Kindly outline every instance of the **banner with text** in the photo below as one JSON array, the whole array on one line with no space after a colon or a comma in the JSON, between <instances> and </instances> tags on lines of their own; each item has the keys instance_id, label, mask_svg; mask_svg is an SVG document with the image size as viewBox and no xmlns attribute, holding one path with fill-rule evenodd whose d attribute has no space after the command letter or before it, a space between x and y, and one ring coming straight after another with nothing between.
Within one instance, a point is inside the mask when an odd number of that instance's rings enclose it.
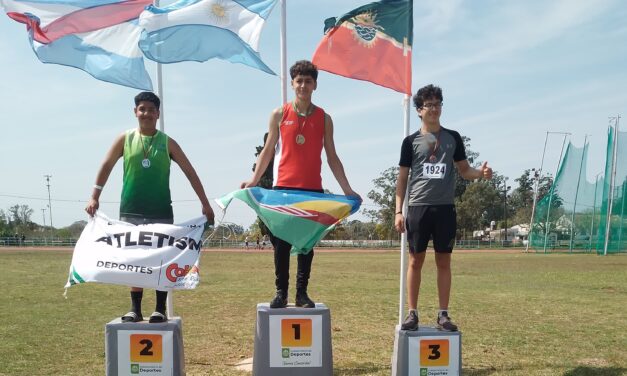
<instances>
[{"instance_id":1,"label":"banner with text","mask_svg":"<svg viewBox=\"0 0 627 376\"><path fill-rule=\"evenodd\" d=\"M75 247L69 272L66 288L76 284L91 282L96 282L163 290L195 288L199 282L199 258L202 242L201 238L206 218L201 217L179 224L155 224L137 225L110 219L98 211L84 229Z\"/></svg>"}]
</instances>

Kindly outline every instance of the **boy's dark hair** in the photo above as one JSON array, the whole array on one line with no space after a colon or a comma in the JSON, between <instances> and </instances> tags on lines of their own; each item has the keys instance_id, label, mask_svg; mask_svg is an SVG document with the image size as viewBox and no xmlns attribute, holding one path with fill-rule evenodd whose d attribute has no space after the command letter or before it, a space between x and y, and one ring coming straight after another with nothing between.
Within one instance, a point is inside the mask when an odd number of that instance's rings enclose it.
<instances>
[{"instance_id":1,"label":"boy's dark hair","mask_svg":"<svg viewBox=\"0 0 627 376\"><path fill-rule=\"evenodd\" d=\"M310 76L316 81L318 76L318 70L316 66L311 62L307 60L301 60L296 62L292 65L290 69L290 73L291 79L294 79L297 75Z\"/></svg>"},{"instance_id":2,"label":"boy's dark hair","mask_svg":"<svg viewBox=\"0 0 627 376\"><path fill-rule=\"evenodd\" d=\"M442 88L430 84L418 90L416 94L413 96L413 100L414 106L418 109L422 108L425 101L431 99L436 99L441 102L443 101Z\"/></svg>"},{"instance_id":3,"label":"boy's dark hair","mask_svg":"<svg viewBox=\"0 0 627 376\"><path fill-rule=\"evenodd\" d=\"M153 103L158 110L160 109L160 100L158 96L152 92L142 92L137 95L136 95L134 99L135 105L136 108L138 106L140 102L145 101Z\"/></svg>"}]
</instances>

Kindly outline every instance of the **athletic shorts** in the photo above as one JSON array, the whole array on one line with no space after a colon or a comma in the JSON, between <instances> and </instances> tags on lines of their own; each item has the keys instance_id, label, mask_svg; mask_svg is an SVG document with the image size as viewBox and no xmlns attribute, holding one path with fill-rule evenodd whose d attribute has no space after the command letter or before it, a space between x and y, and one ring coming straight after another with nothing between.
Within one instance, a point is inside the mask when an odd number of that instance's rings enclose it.
<instances>
[{"instance_id":1,"label":"athletic shorts","mask_svg":"<svg viewBox=\"0 0 627 376\"><path fill-rule=\"evenodd\" d=\"M433 240L433 245L436 252L445 253L451 253L455 244L456 234L456 211L454 205L435 205L433 206L409 206L406 221L407 236L410 250L411 253L416 253L425 252L427 248L429 240Z\"/></svg>"},{"instance_id":2,"label":"athletic shorts","mask_svg":"<svg viewBox=\"0 0 627 376\"><path fill-rule=\"evenodd\" d=\"M162 218L158 219L148 218L134 217L120 216L120 220L124 222L130 223L135 225L152 224L173 224L174 222L173 218Z\"/></svg>"}]
</instances>

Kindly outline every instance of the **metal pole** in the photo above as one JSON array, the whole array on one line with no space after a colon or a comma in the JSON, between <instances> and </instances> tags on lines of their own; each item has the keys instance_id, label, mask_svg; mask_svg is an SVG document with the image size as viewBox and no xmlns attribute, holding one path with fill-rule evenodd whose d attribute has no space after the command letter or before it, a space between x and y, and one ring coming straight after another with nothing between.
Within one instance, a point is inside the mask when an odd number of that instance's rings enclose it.
<instances>
[{"instance_id":1,"label":"metal pole","mask_svg":"<svg viewBox=\"0 0 627 376\"><path fill-rule=\"evenodd\" d=\"M549 201L547 210L547 214L545 226L544 249L544 253L546 253L548 233L550 224L549 220L550 216L550 212L552 201L555 185L557 178L565 144L567 135L570 135L570 133L564 133L564 138L562 146L560 153L560 156L556 170L553 183L550 192Z\"/></svg>"},{"instance_id":2,"label":"metal pole","mask_svg":"<svg viewBox=\"0 0 627 376\"><path fill-rule=\"evenodd\" d=\"M622 248L622 247L623 219L624 215L625 201L626 196L627 181L623 181L623 188L622 197L620 222L619 223L621 224L619 232L618 243L618 247L617 251L619 254Z\"/></svg>"},{"instance_id":3,"label":"metal pole","mask_svg":"<svg viewBox=\"0 0 627 376\"><path fill-rule=\"evenodd\" d=\"M533 198L532 211L529 228L528 240L525 252L528 252L529 246L532 240L532 235L533 224L537 202L538 191L539 187L539 182L542 176L543 165L545 156L548 137L550 132L547 131L546 133L540 168L537 172L537 174L535 177L534 194Z\"/></svg>"},{"instance_id":4,"label":"metal pole","mask_svg":"<svg viewBox=\"0 0 627 376\"><path fill-rule=\"evenodd\" d=\"M405 299L407 267L407 233L406 231L401 234L400 265L399 302L399 321L398 319L399 326L402 322L405 304ZM404 138L409 135L410 123L410 96L406 93L403 100L404 110ZM407 219L408 205L408 189L406 189L403 208L403 217Z\"/></svg>"},{"instance_id":5,"label":"metal pole","mask_svg":"<svg viewBox=\"0 0 627 376\"><path fill-rule=\"evenodd\" d=\"M287 103L287 72L286 31L286 0L280 0L281 13L280 34L280 67L281 71L280 75L281 93L281 103L283 104Z\"/></svg>"},{"instance_id":6,"label":"metal pole","mask_svg":"<svg viewBox=\"0 0 627 376\"><path fill-rule=\"evenodd\" d=\"M578 192L580 184L581 176L582 169L585 155L586 155L587 141L587 135L585 135L583 152L581 157L580 168L576 188L575 199L574 197L573 211L571 217L570 239L569 248L569 252L572 253L574 233L574 220L576 208Z\"/></svg>"},{"instance_id":7,"label":"metal pole","mask_svg":"<svg viewBox=\"0 0 627 376\"><path fill-rule=\"evenodd\" d=\"M49 205L48 203L49 209L50 221L51 233L53 230L52 211L51 203L50 184L50 178L53 176L49 174L46 175L43 176L47 179L46 180L47 184L46 184L48 192L48 197Z\"/></svg>"},{"instance_id":8,"label":"metal pole","mask_svg":"<svg viewBox=\"0 0 627 376\"><path fill-rule=\"evenodd\" d=\"M160 113L159 120L159 131L164 132L165 123L164 98L163 90L162 69L162 63L157 63L156 71L157 79L157 94L161 101L159 112Z\"/></svg>"},{"instance_id":9,"label":"metal pole","mask_svg":"<svg viewBox=\"0 0 627 376\"><path fill-rule=\"evenodd\" d=\"M157 62L156 66L157 86L157 94L161 101L159 111L160 114L159 119L159 131L164 132L165 127L164 94L163 87L162 64ZM173 290L168 292L166 300L166 310L168 318L173 318L175 315L173 305L174 307L173 298ZM159 7L160 0L154 0L154 6Z\"/></svg>"},{"instance_id":10,"label":"metal pole","mask_svg":"<svg viewBox=\"0 0 627 376\"><path fill-rule=\"evenodd\" d=\"M159 110L160 114L159 121L159 130L164 133L165 121L164 101L163 92L162 65L161 62L156 64L157 88L157 94L161 101L161 104ZM160 0L154 0L155 7L160 7ZM159 52L160 50L160 45L156 45ZM169 297L172 294L168 294Z\"/></svg>"},{"instance_id":11,"label":"metal pole","mask_svg":"<svg viewBox=\"0 0 627 376\"><path fill-rule=\"evenodd\" d=\"M505 235L504 240L507 241L508 239L507 228L508 230L507 221L507 190L508 192L507 182L508 178L506 177L504 180L504 219Z\"/></svg>"},{"instance_id":12,"label":"metal pole","mask_svg":"<svg viewBox=\"0 0 627 376\"><path fill-rule=\"evenodd\" d=\"M589 251L591 251L592 245L592 239L594 231L594 223L596 204L596 200L598 181L598 176L602 173L598 173L595 177L595 186L593 204L593 210L591 219L591 223L589 239Z\"/></svg>"},{"instance_id":13,"label":"metal pole","mask_svg":"<svg viewBox=\"0 0 627 376\"><path fill-rule=\"evenodd\" d=\"M616 169L617 143L619 132L619 123L620 115L616 116L618 117L613 118L615 121L613 146L614 148L612 158L612 168L610 172L610 182L609 193L606 222L605 236L604 251L604 255L607 255L607 251L608 247L610 231L611 219L611 215L613 203Z\"/></svg>"}]
</instances>

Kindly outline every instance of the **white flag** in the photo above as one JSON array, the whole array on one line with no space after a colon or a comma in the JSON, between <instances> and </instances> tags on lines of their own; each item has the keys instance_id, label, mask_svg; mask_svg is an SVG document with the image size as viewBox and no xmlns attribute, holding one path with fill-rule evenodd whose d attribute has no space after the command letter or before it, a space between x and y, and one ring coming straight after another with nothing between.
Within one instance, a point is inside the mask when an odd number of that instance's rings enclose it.
<instances>
[{"instance_id":1,"label":"white flag","mask_svg":"<svg viewBox=\"0 0 627 376\"><path fill-rule=\"evenodd\" d=\"M84 229L75 247L66 288L79 283L96 282L163 290L195 288L199 282L199 258L201 249L202 235L206 218L201 217L177 225L159 224L135 225L110 219L98 211Z\"/></svg>"}]
</instances>

